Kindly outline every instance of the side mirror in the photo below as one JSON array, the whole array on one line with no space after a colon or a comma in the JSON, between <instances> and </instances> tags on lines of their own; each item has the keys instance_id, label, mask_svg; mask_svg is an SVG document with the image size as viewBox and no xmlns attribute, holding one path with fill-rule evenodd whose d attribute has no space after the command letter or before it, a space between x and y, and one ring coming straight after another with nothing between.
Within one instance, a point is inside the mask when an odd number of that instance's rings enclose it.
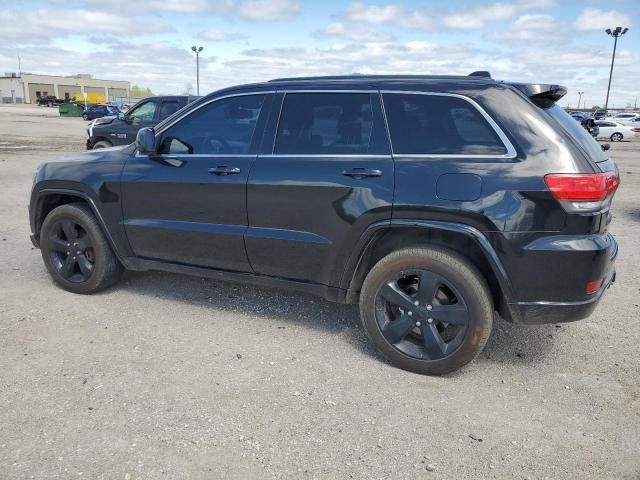
<instances>
[{"instance_id":1,"label":"side mirror","mask_svg":"<svg viewBox=\"0 0 640 480\"><path fill-rule=\"evenodd\" d=\"M117 114L117 116L118 120L125 121L125 117L126 118L124 113L119 111Z\"/></svg>"},{"instance_id":2,"label":"side mirror","mask_svg":"<svg viewBox=\"0 0 640 480\"><path fill-rule=\"evenodd\" d=\"M147 127L141 129L138 131L135 143L137 151L142 154L149 155L155 153L155 134L152 128Z\"/></svg>"},{"instance_id":3,"label":"side mirror","mask_svg":"<svg viewBox=\"0 0 640 480\"><path fill-rule=\"evenodd\" d=\"M610 145L608 144L601 144L601 147L603 151L608 151L610 149Z\"/></svg>"}]
</instances>

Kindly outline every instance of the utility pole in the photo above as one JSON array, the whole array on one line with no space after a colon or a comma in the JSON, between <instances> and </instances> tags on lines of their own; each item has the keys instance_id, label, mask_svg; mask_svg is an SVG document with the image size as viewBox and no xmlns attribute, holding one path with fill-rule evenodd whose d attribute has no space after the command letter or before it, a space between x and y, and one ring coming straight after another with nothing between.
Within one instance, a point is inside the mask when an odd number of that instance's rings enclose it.
<instances>
[{"instance_id":1,"label":"utility pole","mask_svg":"<svg viewBox=\"0 0 640 480\"><path fill-rule=\"evenodd\" d=\"M22 57L18 56L18 76L21 76L21 58Z\"/></svg>"},{"instance_id":2,"label":"utility pole","mask_svg":"<svg viewBox=\"0 0 640 480\"><path fill-rule=\"evenodd\" d=\"M605 105L605 114L607 114L610 89L615 58L617 43L618 38L626 33L630 29L623 27L625 28L619 26L614 29L606 29L605 32L610 36L614 37L614 46L611 65L606 98Z\"/></svg>"},{"instance_id":3,"label":"utility pole","mask_svg":"<svg viewBox=\"0 0 640 480\"><path fill-rule=\"evenodd\" d=\"M196 70L197 96L199 96L200 95L199 90L199 53L203 50L203 46L196 47L195 45L191 47L192 51L196 53Z\"/></svg>"}]
</instances>

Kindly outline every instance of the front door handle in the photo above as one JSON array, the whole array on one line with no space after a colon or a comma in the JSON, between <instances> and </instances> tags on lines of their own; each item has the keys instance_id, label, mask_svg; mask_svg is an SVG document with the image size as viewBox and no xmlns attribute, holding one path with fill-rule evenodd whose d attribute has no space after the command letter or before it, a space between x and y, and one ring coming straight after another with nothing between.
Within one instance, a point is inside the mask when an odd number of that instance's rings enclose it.
<instances>
[{"instance_id":1,"label":"front door handle","mask_svg":"<svg viewBox=\"0 0 640 480\"><path fill-rule=\"evenodd\" d=\"M218 166L213 168L209 169L209 173L212 174L220 176L236 174L240 174L241 171L240 168L234 167L222 166Z\"/></svg>"},{"instance_id":2,"label":"front door handle","mask_svg":"<svg viewBox=\"0 0 640 480\"><path fill-rule=\"evenodd\" d=\"M377 169L367 169L360 167L356 167L349 170L342 171L343 175L348 176L354 178L377 177L382 176L382 171Z\"/></svg>"}]
</instances>

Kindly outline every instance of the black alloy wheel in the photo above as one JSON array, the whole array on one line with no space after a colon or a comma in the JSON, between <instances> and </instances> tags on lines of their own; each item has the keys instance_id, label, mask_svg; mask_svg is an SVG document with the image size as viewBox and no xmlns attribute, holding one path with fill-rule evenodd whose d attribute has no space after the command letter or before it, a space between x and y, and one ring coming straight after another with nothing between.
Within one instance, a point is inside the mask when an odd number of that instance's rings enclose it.
<instances>
[{"instance_id":1,"label":"black alloy wheel","mask_svg":"<svg viewBox=\"0 0 640 480\"><path fill-rule=\"evenodd\" d=\"M71 219L61 219L52 225L49 236L47 240L50 260L51 264L62 278L70 282L77 283L88 281L94 271L95 254L91 237L82 226Z\"/></svg>"},{"instance_id":2,"label":"black alloy wheel","mask_svg":"<svg viewBox=\"0 0 640 480\"><path fill-rule=\"evenodd\" d=\"M111 247L98 221L86 203L72 203L56 207L45 217L40 232L40 248L45 265L53 280L64 289L74 293L87 294L98 292L116 283L124 269Z\"/></svg>"},{"instance_id":3,"label":"black alloy wheel","mask_svg":"<svg viewBox=\"0 0 640 480\"><path fill-rule=\"evenodd\" d=\"M470 260L458 253L438 246L417 246L393 251L378 261L371 269L364 280L360 293L360 314L363 327L374 346L395 365L406 370L429 375L441 375L457 370L471 361L482 351L490 334L494 315L493 296L485 278Z\"/></svg>"},{"instance_id":4,"label":"black alloy wheel","mask_svg":"<svg viewBox=\"0 0 640 480\"><path fill-rule=\"evenodd\" d=\"M469 325L469 311L462 296L451 283L436 273L421 268L398 273L386 281L377 293L375 314L377 322L382 334L389 343L407 356L422 360L438 360L452 354L461 344Z\"/></svg>"}]
</instances>

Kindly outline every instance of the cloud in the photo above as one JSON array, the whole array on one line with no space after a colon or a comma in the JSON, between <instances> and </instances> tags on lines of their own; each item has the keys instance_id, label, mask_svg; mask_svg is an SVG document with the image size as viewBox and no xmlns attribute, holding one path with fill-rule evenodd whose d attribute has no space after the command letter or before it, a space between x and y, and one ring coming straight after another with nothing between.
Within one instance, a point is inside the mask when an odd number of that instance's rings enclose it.
<instances>
[{"instance_id":1,"label":"cloud","mask_svg":"<svg viewBox=\"0 0 640 480\"><path fill-rule=\"evenodd\" d=\"M313 35L318 38L335 37L358 41L375 42L388 42L393 40L394 36L390 33L373 30L367 27L358 25L348 26L340 22L335 22L322 29L315 31Z\"/></svg>"},{"instance_id":2,"label":"cloud","mask_svg":"<svg viewBox=\"0 0 640 480\"><path fill-rule=\"evenodd\" d=\"M628 27L631 25L631 18L627 15L614 10L605 11L593 8L586 8L579 14L574 23L574 28L581 31L596 30L604 30L607 28L612 28L617 26Z\"/></svg>"},{"instance_id":3,"label":"cloud","mask_svg":"<svg viewBox=\"0 0 640 480\"><path fill-rule=\"evenodd\" d=\"M91 33L96 34L126 34L130 36L154 33L165 33L174 31L174 27L163 21L150 21L137 19L129 16L106 12L83 9L79 9L68 12L61 10L38 9L27 15L21 12L9 10L0 12L0 24L4 25L0 31L0 42L17 43L24 45L34 45L48 43L53 39L79 34L78 25L91 25ZM55 19L64 19L64 21L51 21Z\"/></svg>"},{"instance_id":4,"label":"cloud","mask_svg":"<svg viewBox=\"0 0 640 480\"><path fill-rule=\"evenodd\" d=\"M556 0L519 0L521 1L509 3L503 2L481 5L462 12L457 12L446 15L443 19L444 24L451 28L467 30L477 30L483 28L487 22L507 20L520 13L533 9L537 9L550 8L556 4Z\"/></svg>"},{"instance_id":5,"label":"cloud","mask_svg":"<svg viewBox=\"0 0 640 480\"><path fill-rule=\"evenodd\" d=\"M553 17L547 14L526 14L517 18L510 26L507 30L497 31L490 35L491 38L517 42L526 42L530 41L545 42L549 42L554 41L561 37L561 32Z\"/></svg>"},{"instance_id":6,"label":"cloud","mask_svg":"<svg viewBox=\"0 0 640 480\"><path fill-rule=\"evenodd\" d=\"M418 10L409 10L396 4L378 5L372 5L359 2L355 2L350 4L344 12L338 16L349 22L352 22L373 25L389 25L416 30L430 30L433 25L431 18L424 11Z\"/></svg>"},{"instance_id":7,"label":"cloud","mask_svg":"<svg viewBox=\"0 0 640 480\"><path fill-rule=\"evenodd\" d=\"M196 37L201 40L211 42L221 42L234 41L245 40L249 36L243 33L233 32L229 32L214 30L208 30L206 31L202 31L197 34Z\"/></svg>"},{"instance_id":8,"label":"cloud","mask_svg":"<svg viewBox=\"0 0 640 480\"><path fill-rule=\"evenodd\" d=\"M301 6L300 0L245 0L238 3L236 8L238 13L242 16L251 20L264 21L277 21L289 19L299 13Z\"/></svg>"},{"instance_id":9,"label":"cloud","mask_svg":"<svg viewBox=\"0 0 640 480\"><path fill-rule=\"evenodd\" d=\"M450 14L445 16L443 20L444 24L451 28L464 29L468 30L481 29L488 21L504 20L509 19L517 13L518 9L514 4L502 3L497 3L473 8L465 12Z\"/></svg>"}]
</instances>

